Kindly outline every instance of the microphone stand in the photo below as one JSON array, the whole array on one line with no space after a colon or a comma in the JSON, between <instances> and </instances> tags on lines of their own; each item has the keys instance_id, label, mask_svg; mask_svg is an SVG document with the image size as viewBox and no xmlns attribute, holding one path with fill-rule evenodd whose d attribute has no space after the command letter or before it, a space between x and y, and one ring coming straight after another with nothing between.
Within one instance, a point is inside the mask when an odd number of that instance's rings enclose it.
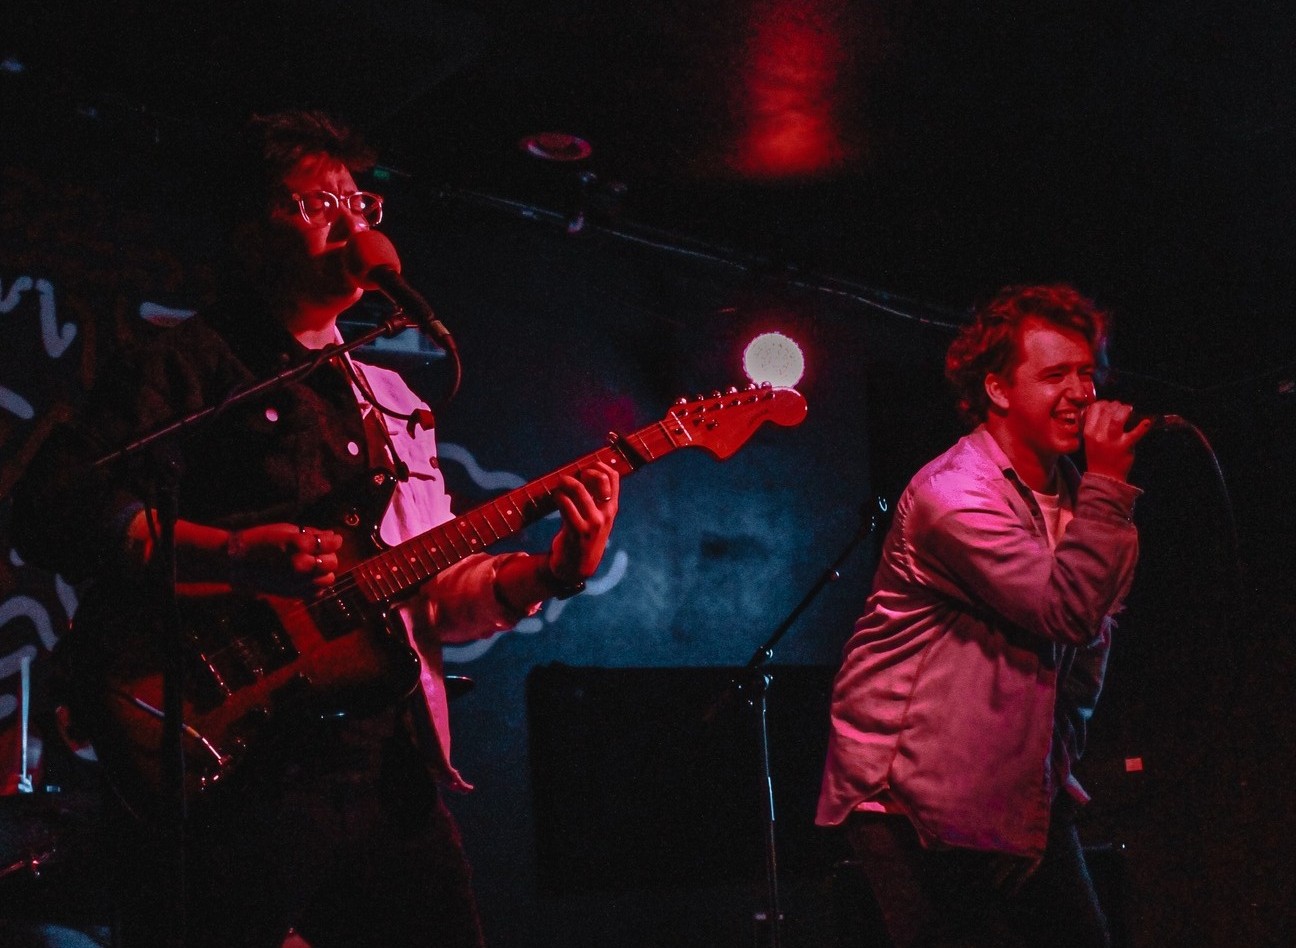
<instances>
[{"instance_id":1,"label":"microphone stand","mask_svg":"<svg viewBox=\"0 0 1296 948\"><path fill-rule=\"evenodd\" d=\"M862 505L860 525L836 558L787 615L764 644L757 648L744 667L706 713L706 719L711 722L720 711L740 698L746 707L756 711L761 754L762 806L764 823L765 901L764 917L756 916L757 921L764 921L767 935L763 943L770 948L780 948L782 918L779 894L776 833L776 816L768 726L768 690L774 676L762 669L772 660L774 647L827 584L840 578L840 569L859 544L874 533L889 509L885 498L876 498L873 502Z\"/></svg>"},{"instance_id":2,"label":"microphone stand","mask_svg":"<svg viewBox=\"0 0 1296 948\"><path fill-rule=\"evenodd\" d=\"M181 470L178 460L168 452L158 462L158 533L154 563L160 618L157 629L162 659L162 734L161 738L163 821L173 861L167 883L168 945L183 948L186 936L185 903L186 869L185 849L188 812L184 780L183 715L184 677L184 652L177 591L175 528L178 518L178 493ZM308 375L332 359L385 336L392 336L416 324L399 308L385 320L355 339L316 350L314 358L231 392L219 405L202 408L97 459L89 466L99 471L148 450L166 450L159 446L248 401L277 390Z\"/></svg>"}]
</instances>

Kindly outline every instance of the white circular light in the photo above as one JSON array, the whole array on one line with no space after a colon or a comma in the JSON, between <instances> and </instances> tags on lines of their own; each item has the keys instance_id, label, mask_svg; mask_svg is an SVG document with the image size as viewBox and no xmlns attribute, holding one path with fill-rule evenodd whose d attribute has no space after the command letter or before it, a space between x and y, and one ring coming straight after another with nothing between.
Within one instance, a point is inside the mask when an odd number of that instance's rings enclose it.
<instances>
[{"instance_id":1,"label":"white circular light","mask_svg":"<svg viewBox=\"0 0 1296 948\"><path fill-rule=\"evenodd\" d=\"M802 379L804 371L804 358L801 348L791 339L781 333L769 332L757 336L747 346L743 355L743 366L748 379L757 384L768 383L776 387L793 387Z\"/></svg>"}]
</instances>

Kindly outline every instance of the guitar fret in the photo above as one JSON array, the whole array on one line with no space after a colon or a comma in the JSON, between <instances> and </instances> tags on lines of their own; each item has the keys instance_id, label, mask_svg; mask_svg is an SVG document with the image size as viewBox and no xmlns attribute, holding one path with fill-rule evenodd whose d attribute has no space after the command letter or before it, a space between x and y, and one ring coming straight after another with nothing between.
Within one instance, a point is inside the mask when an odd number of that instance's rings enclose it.
<instances>
[{"instance_id":1,"label":"guitar fret","mask_svg":"<svg viewBox=\"0 0 1296 948\"><path fill-rule=\"evenodd\" d=\"M414 584L415 578L414 574L409 571L407 564L398 547L389 553L390 572L397 584L399 590L407 589Z\"/></svg>"},{"instance_id":2,"label":"guitar fret","mask_svg":"<svg viewBox=\"0 0 1296 948\"><path fill-rule=\"evenodd\" d=\"M676 424L673 430L664 420L658 423L658 427L671 445L675 447L680 446L680 442L675 437L676 434L683 435L684 442L688 443L692 441L691 437L688 433L686 428L676 417L672 416L671 420Z\"/></svg>"},{"instance_id":3,"label":"guitar fret","mask_svg":"<svg viewBox=\"0 0 1296 948\"><path fill-rule=\"evenodd\" d=\"M470 555L477 551L477 545L474 538L469 535L467 531L468 525L462 517L458 520L454 521L454 530L457 536L465 545L467 549L466 555Z\"/></svg>"},{"instance_id":4,"label":"guitar fret","mask_svg":"<svg viewBox=\"0 0 1296 948\"><path fill-rule=\"evenodd\" d=\"M357 580L357 585L366 599L371 602L379 602L382 597L374 579L372 567L363 565L353 570Z\"/></svg>"},{"instance_id":5,"label":"guitar fret","mask_svg":"<svg viewBox=\"0 0 1296 948\"><path fill-rule=\"evenodd\" d=\"M455 555L456 560L461 559L470 553L470 550L461 550L460 546L463 541L462 535L457 533L459 528L457 521L452 521L444 526L444 537L449 548Z\"/></svg>"},{"instance_id":6,"label":"guitar fret","mask_svg":"<svg viewBox=\"0 0 1296 948\"><path fill-rule=\"evenodd\" d=\"M464 543L467 549L464 556L470 555L478 550L478 545L474 537L469 536L466 532L467 525L462 517L459 520L453 521L454 531L459 539Z\"/></svg>"},{"instance_id":7,"label":"guitar fret","mask_svg":"<svg viewBox=\"0 0 1296 948\"><path fill-rule=\"evenodd\" d=\"M493 502L493 506L500 511L506 525L510 534L521 528L524 521L523 515L517 504L510 499L512 495L508 495L505 499L509 501L500 510L501 506L498 502Z\"/></svg>"},{"instance_id":8,"label":"guitar fret","mask_svg":"<svg viewBox=\"0 0 1296 948\"><path fill-rule=\"evenodd\" d=\"M481 509L483 518L487 523L492 532L498 539L507 535L509 526L507 516L500 511L496 498L485 504ZM504 533L493 526L489 526L489 515L492 510L503 521L504 527Z\"/></svg>"},{"instance_id":9,"label":"guitar fret","mask_svg":"<svg viewBox=\"0 0 1296 948\"><path fill-rule=\"evenodd\" d=\"M484 537L478 528L479 524L484 525L480 516L469 515L464 518L466 524L472 531L475 542L479 549L486 547L498 537L492 537L488 539Z\"/></svg>"},{"instance_id":10,"label":"guitar fret","mask_svg":"<svg viewBox=\"0 0 1296 948\"><path fill-rule=\"evenodd\" d=\"M429 578L437 571L435 562L430 552L423 543L410 543L414 558L422 572Z\"/></svg>"},{"instance_id":11,"label":"guitar fret","mask_svg":"<svg viewBox=\"0 0 1296 948\"><path fill-rule=\"evenodd\" d=\"M521 509L525 515L527 508L538 509L539 505L536 500L532 495L530 489L532 485L526 485L518 491L522 499ZM538 481L535 486L540 486Z\"/></svg>"},{"instance_id":12,"label":"guitar fret","mask_svg":"<svg viewBox=\"0 0 1296 948\"><path fill-rule=\"evenodd\" d=\"M366 601L373 602L379 601L381 597L372 580L371 569L368 564L360 564L352 570L352 574L355 578L356 586Z\"/></svg>"},{"instance_id":13,"label":"guitar fret","mask_svg":"<svg viewBox=\"0 0 1296 948\"><path fill-rule=\"evenodd\" d=\"M374 569L373 578L383 598L388 600L395 590L391 587L383 561L385 554L374 559Z\"/></svg>"},{"instance_id":14,"label":"guitar fret","mask_svg":"<svg viewBox=\"0 0 1296 948\"><path fill-rule=\"evenodd\" d=\"M398 594L413 585L413 577L409 572L404 558L397 547L389 551L386 559L389 578L395 586Z\"/></svg>"}]
</instances>

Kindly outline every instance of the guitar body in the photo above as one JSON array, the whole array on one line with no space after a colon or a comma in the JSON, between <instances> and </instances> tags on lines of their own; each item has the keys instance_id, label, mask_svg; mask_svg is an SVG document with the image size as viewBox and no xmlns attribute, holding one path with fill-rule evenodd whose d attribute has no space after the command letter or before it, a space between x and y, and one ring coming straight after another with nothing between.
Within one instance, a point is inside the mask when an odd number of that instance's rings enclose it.
<instances>
[{"instance_id":1,"label":"guitar body","mask_svg":"<svg viewBox=\"0 0 1296 948\"><path fill-rule=\"evenodd\" d=\"M251 748L271 735L318 718L372 713L405 699L417 685L420 666L399 618L340 583L310 601L266 594L244 594L220 584L180 584L177 590L182 676L182 737L186 794L192 798L228 781ZM146 807L164 787L163 747L165 642L149 593L137 587L95 588L79 607L71 635L59 647L69 685L69 703L77 727L89 735L111 781L128 799ZM373 540L345 527L341 560L354 561L377 548Z\"/></svg>"}]
</instances>

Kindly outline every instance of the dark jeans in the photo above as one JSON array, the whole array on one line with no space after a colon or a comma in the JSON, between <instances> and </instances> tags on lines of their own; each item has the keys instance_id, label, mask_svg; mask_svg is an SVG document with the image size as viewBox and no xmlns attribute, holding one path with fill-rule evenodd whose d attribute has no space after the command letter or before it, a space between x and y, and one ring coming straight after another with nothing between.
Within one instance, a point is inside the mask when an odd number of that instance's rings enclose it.
<instances>
[{"instance_id":1,"label":"dark jeans","mask_svg":"<svg viewBox=\"0 0 1296 948\"><path fill-rule=\"evenodd\" d=\"M1068 804L1055 805L1046 850L1041 864L1028 875L1029 863L1016 857L959 849L925 849L907 818L884 814L854 813L846 823L847 836L873 892L895 948L1109 948L1108 927L1084 859Z\"/></svg>"},{"instance_id":2,"label":"dark jeans","mask_svg":"<svg viewBox=\"0 0 1296 948\"><path fill-rule=\"evenodd\" d=\"M479 948L482 940L467 864L456 825L443 804L433 777L411 740L404 716L391 712L371 719L318 725L275 747L267 746L236 773L237 783L191 812L185 926L187 948L277 948L292 927L317 948L415 948ZM119 826L119 945L124 948L166 944L168 918L158 887L171 871L155 834L124 813Z\"/></svg>"}]
</instances>

